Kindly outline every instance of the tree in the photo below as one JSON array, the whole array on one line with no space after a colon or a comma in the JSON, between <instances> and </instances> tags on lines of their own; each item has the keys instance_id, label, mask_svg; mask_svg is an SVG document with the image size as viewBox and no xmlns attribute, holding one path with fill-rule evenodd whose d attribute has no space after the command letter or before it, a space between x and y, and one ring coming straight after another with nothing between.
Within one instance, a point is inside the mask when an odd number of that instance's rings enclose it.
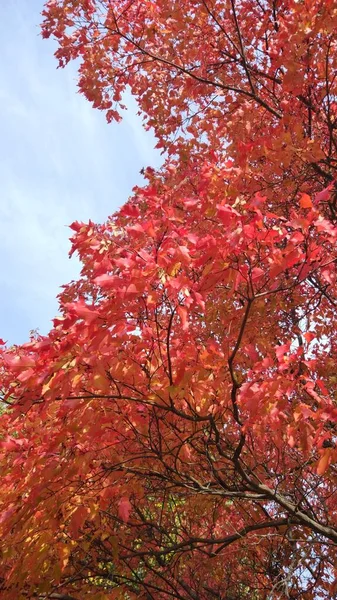
<instances>
[{"instance_id":1,"label":"tree","mask_svg":"<svg viewBox=\"0 0 337 600\"><path fill-rule=\"evenodd\" d=\"M1 388L8 408L1 418L1 573L3 598L53 598L218 600L303 598L309 600L335 597L337 558L336 445L337 438L336 373L336 194L334 169L336 162L336 1L151 0L54 0L45 5L43 35L57 38L60 65L81 58L79 88L96 107L107 111L107 120L118 119L124 91L129 87L168 158L159 172L146 168L147 183L104 225L73 223L72 252L78 253L83 265L80 279L65 286L60 296L60 314L48 336L35 336L25 345L2 351Z\"/></svg>"}]
</instances>

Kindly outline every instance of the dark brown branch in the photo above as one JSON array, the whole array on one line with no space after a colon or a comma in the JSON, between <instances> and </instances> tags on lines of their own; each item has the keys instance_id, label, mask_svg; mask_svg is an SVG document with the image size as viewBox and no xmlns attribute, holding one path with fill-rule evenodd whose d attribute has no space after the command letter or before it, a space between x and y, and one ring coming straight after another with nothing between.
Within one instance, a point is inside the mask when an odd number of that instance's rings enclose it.
<instances>
[{"instance_id":1,"label":"dark brown branch","mask_svg":"<svg viewBox=\"0 0 337 600\"><path fill-rule=\"evenodd\" d=\"M219 539L213 538L191 538L182 542L173 545L165 549L157 551L153 549L145 551L139 551L135 550L132 554L126 555L122 558L142 557L146 556L159 557L174 553L185 549L194 550L198 550L205 546L210 546L219 545L220 547L211 553L211 557L218 554L227 546L245 537L250 533L264 529L276 528L293 524L301 524L296 518L282 518L273 520L256 523L245 526L235 533Z\"/></svg>"},{"instance_id":2,"label":"dark brown branch","mask_svg":"<svg viewBox=\"0 0 337 600\"><path fill-rule=\"evenodd\" d=\"M253 95L256 96L255 88L254 87L250 74L249 68L247 64L245 51L238 19L236 13L235 4L235 0L230 0L236 29L239 41L241 52L240 52L242 59L243 64L251 90Z\"/></svg>"},{"instance_id":3,"label":"dark brown branch","mask_svg":"<svg viewBox=\"0 0 337 600\"><path fill-rule=\"evenodd\" d=\"M190 69L188 69L181 65L179 65L146 49L135 40L124 34L120 31L115 18L116 27L116 31L114 31L108 27L105 28L112 33L116 33L123 39L134 46L136 48L143 54L152 58L152 59L168 66L179 72L184 74L199 82L224 90L233 92L250 98L259 104L269 112L279 119L282 119L282 114L273 108L255 93L249 91L232 85L225 84L202 77L196 74Z\"/></svg>"}]
</instances>

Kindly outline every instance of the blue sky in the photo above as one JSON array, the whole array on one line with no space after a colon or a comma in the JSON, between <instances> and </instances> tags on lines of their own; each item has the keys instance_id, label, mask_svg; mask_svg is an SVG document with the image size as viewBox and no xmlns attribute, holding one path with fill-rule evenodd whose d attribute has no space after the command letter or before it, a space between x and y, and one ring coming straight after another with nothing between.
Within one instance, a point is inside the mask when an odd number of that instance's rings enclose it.
<instances>
[{"instance_id":1,"label":"blue sky","mask_svg":"<svg viewBox=\"0 0 337 600\"><path fill-rule=\"evenodd\" d=\"M144 131L134 103L128 102L129 108L122 123L107 125L103 114L96 110L77 92L75 64L59 70L53 56L54 44L51 40L42 40L39 34L40 13L43 5L42 0L12 0L1 2L0 19L0 236L1 263L0 336L11 344L27 341L31 328L46 334L50 327L50 321L57 312L56 296L60 286L79 275L78 260L68 258L70 230L66 226L75 220L102 222L127 200L133 186L142 182L139 170L146 165L159 166L162 157L154 149L155 141L151 134Z\"/></svg>"}]
</instances>

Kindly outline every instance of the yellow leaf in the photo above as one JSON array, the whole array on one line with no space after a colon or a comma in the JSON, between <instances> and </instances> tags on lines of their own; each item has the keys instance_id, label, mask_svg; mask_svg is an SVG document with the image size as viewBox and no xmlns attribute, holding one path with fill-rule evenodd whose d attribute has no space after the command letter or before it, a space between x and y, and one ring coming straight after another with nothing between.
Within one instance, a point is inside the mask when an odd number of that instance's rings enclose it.
<instances>
[{"instance_id":1,"label":"yellow leaf","mask_svg":"<svg viewBox=\"0 0 337 600\"><path fill-rule=\"evenodd\" d=\"M173 277L177 275L181 266L181 262L176 262L171 268L169 272L169 275Z\"/></svg>"},{"instance_id":2,"label":"yellow leaf","mask_svg":"<svg viewBox=\"0 0 337 600\"><path fill-rule=\"evenodd\" d=\"M79 373L75 375L72 381L73 385L74 386L75 386L80 382L82 378L82 374L80 373Z\"/></svg>"},{"instance_id":3,"label":"yellow leaf","mask_svg":"<svg viewBox=\"0 0 337 600\"><path fill-rule=\"evenodd\" d=\"M102 375L98 373L94 375L93 380L93 387L97 390L99 390L103 392L107 391L109 387L107 379Z\"/></svg>"},{"instance_id":4,"label":"yellow leaf","mask_svg":"<svg viewBox=\"0 0 337 600\"><path fill-rule=\"evenodd\" d=\"M205 276L209 274L214 268L214 266L213 262L210 262L204 267L202 275Z\"/></svg>"},{"instance_id":5,"label":"yellow leaf","mask_svg":"<svg viewBox=\"0 0 337 600\"><path fill-rule=\"evenodd\" d=\"M71 551L71 549L68 545L62 544L57 545L57 549L59 557L61 570L63 571L67 565L69 560L69 556Z\"/></svg>"},{"instance_id":6,"label":"yellow leaf","mask_svg":"<svg viewBox=\"0 0 337 600\"><path fill-rule=\"evenodd\" d=\"M56 374L54 374L47 383L43 385L42 390L42 395L46 394L52 387L52 383L56 376Z\"/></svg>"}]
</instances>

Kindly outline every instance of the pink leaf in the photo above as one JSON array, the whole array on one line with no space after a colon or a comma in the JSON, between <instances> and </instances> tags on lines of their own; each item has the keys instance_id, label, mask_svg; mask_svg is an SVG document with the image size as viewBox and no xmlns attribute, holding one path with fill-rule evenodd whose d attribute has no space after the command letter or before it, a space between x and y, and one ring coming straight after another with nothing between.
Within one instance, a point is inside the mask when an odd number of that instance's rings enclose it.
<instances>
[{"instance_id":1,"label":"pink leaf","mask_svg":"<svg viewBox=\"0 0 337 600\"><path fill-rule=\"evenodd\" d=\"M21 447L23 444L23 440L15 439L8 436L6 440L0 441L0 447L10 452L15 451L19 451Z\"/></svg>"},{"instance_id":2,"label":"pink leaf","mask_svg":"<svg viewBox=\"0 0 337 600\"><path fill-rule=\"evenodd\" d=\"M333 187L333 183L330 183L327 187L317 194L316 194L315 198L315 202L319 203L320 202L327 202L330 198Z\"/></svg>"},{"instance_id":3,"label":"pink leaf","mask_svg":"<svg viewBox=\"0 0 337 600\"><path fill-rule=\"evenodd\" d=\"M128 522L130 513L132 508L131 504L128 498L126 497L122 497L119 503L118 508L118 514L121 520L125 522L125 523Z\"/></svg>"},{"instance_id":4,"label":"pink leaf","mask_svg":"<svg viewBox=\"0 0 337 600\"><path fill-rule=\"evenodd\" d=\"M70 313L74 314L85 321L90 324L94 320L99 316L99 312L91 306L86 305L85 301L82 299L76 302L66 303L65 306Z\"/></svg>"},{"instance_id":5,"label":"pink leaf","mask_svg":"<svg viewBox=\"0 0 337 600\"><path fill-rule=\"evenodd\" d=\"M279 361L282 360L283 356L290 350L290 343L285 344L280 346L276 346L275 349L275 353Z\"/></svg>"},{"instance_id":6,"label":"pink leaf","mask_svg":"<svg viewBox=\"0 0 337 600\"><path fill-rule=\"evenodd\" d=\"M30 368L35 366L35 361L32 357L26 356L13 356L11 357L5 357L5 362L8 367L13 370L20 370Z\"/></svg>"},{"instance_id":7,"label":"pink leaf","mask_svg":"<svg viewBox=\"0 0 337 600\"><path fill-rule=\"evenodd\" d=\"M135 285L136 284L131 284L126 288L125 293L125 294L130 295L138 295L139 292L138 291Z\"/></svg>"},{"instance_id":8,"label":"pink leaf","mask_svg":"<svg viewBox=\"0 0 337 600\"><path fill-rule=\"evenodd\" d=\"M94 283L104 289L111 289L117 286L116 285L116 284L119 279L118 277L106 274L104 274L99 276L94 279Z\"/></svg>"}]
</instances>

